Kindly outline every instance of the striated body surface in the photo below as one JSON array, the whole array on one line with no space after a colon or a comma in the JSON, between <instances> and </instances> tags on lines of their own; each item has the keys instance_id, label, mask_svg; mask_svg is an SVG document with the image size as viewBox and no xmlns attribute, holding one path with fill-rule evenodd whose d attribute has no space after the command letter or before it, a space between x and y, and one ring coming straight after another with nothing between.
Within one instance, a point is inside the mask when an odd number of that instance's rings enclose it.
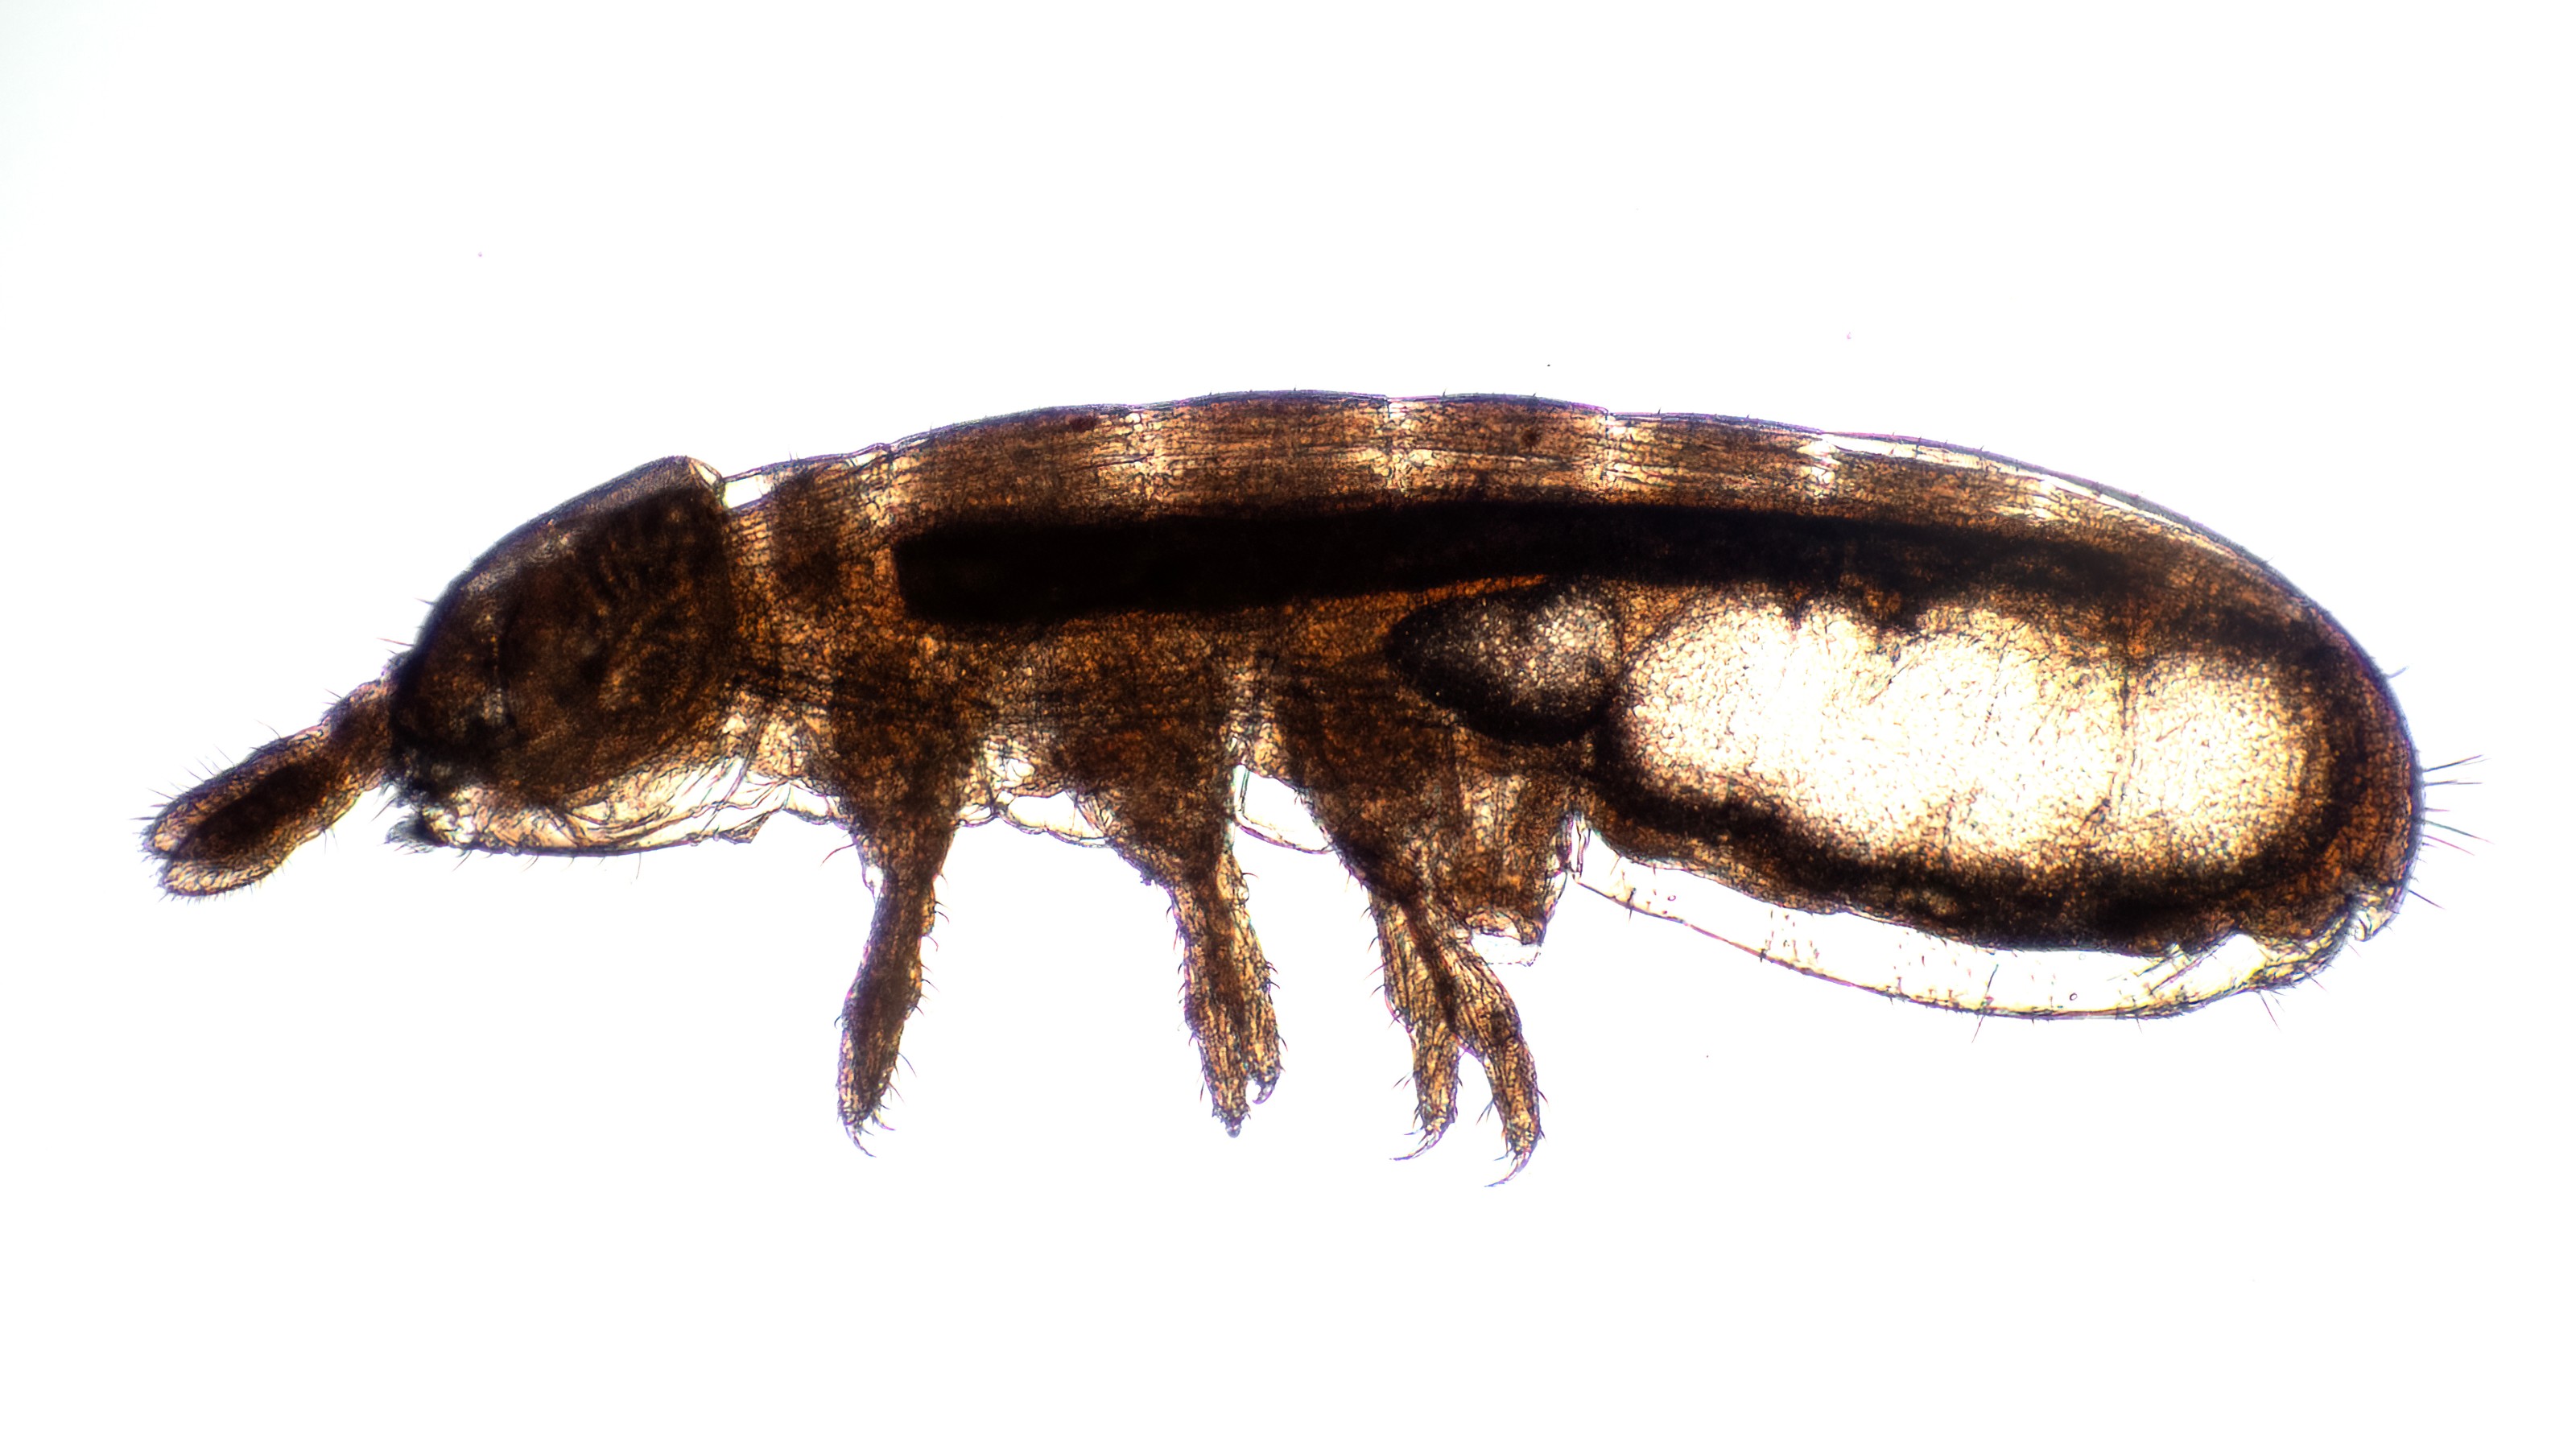
<instances>
[{"instance_id":1,"label":"striated body surface","mask_svg":"<svg viewBox=\"0 0 2576 1449\"><path fill-rule=\"evenodd\" d=\"M1170 895L1184 945L1184 1000L1217 1114L1233 1128L1281 1071L1267 975L1230 843L1247 777L1284 782L1372 899L1390 1004L1410 1033L1425 1145L1455 1120L1461 1052L1482 1061L1516 1162L1539 1137L1535 1075L1514 1006L1474 937L1536 941L1568 879L1803 971L1945 1006L2027 1015L2156 1014L2304 976L2392 911L2418 835L2417 764L2384 680L2325 613L2244 552L2131 496L1975 452L1721 418L1623 415L1529 399L1256 394L1142 408L1059 409L945 429L890 446L725 477L685 458L651 465L549 513L496 546L448 591L417 646L325 720L177 800L151 832L170 890L205 894L257 879L377 783L406 793L421 840L487 850L597 853L748 834L781 808L849 827L878 874L876 920L845 1011L841 1111L854 1132L877 1114L918 992L935 876L957 827L997 816L1107 842Z\"/></svg>"}]
</instances>

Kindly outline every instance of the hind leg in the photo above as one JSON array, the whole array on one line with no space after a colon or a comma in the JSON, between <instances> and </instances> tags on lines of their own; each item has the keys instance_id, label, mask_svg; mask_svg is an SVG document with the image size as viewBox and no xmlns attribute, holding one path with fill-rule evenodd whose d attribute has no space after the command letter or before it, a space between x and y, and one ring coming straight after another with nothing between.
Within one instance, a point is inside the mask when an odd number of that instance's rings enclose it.
<instances>
[{"instance_id":1,"label":"hind leg","mask_svg":"<svg viewBox=\"0 0 2576 1449\"><path fill-rule=\"evenodd\" d=\"M1286 721L1283 742L1292 772L1337 852L1371 892L1390 1008L1411 1038L1421 1151L1455 1122L1458 1062L1462 1049L1483 1064L1514 1172L1524 1165L1542 1134L1534 1063L1508 990L1471 944L1475 930L1501 930L1535 942L1562 886L1564 843L1577 788L1552 751L1502 745L1462 729L1407 723L1391 713L1363 722Z\"/></svg>"},{"instance_id":2,"label":"hind leg","mask_svg":"<svg viewBox=\"0 0 2576 1449\"><path fill-rule=\"evenodd\" d=\"M1473 949L1466 928L1446 921L1443 909L1418 894L1413 900L1372 889L1388 1005L1411 1039L1420 1153L1435 1145L1455 1120L1458 1068L1462 1045L1483 1064L1514 1172L1526 1163L1541 1135L1534 1061L1506 986Z\"/></svg>"}]
</instances>

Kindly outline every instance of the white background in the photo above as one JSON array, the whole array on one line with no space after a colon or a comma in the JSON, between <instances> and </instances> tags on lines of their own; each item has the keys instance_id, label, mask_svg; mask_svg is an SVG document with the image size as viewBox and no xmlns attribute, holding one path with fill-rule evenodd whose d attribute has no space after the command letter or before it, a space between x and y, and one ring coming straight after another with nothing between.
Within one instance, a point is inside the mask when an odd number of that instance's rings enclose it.
<instances>
[{"instance_id":1,"label":"white background","mask_svg":"<svg viewBox=\"0 0 2576 1449\"><path fill-rule=\"evenodd\" d=\"M1434 1434L1493 1443L2518 1443L2567 1435L2569 909L2567 40L2537 7L2190 11L1262 7L570 11L10 4L0 16L0 424L8 484L6 949L0 1052L0 1437L27 1444L1368 1442ZM517 522L642 460L685 451L732 470L1033 406L1287 388L1532 392L1624 409L1726 412L1979 445L2146 494L2269 558L2393 670L2426 763L2484 754L2438 802L2485 843L2429 851L2398 923L2308 987L2151 1024L1990 1024L1807 981L1572 898L1537 964L1512 976L1548 1092L1548 1138L1529 1172L1500 1189L1490 1120L1408 1163L1404 1041L1379 1002L1363 901L1330 864L1246 845L1290 1055L1279 1092L1232 1141L1206 1115L1161 905L1114 856L985 828L958 849L890 1132L852 1151L832 1112L834 1018L869 911L855 856L822 830L778 824L754 846L569 863L401 853L374 801L260 888L204 904L160 899L135 838L156 803L371 678L453 574Z\"/></svg>"}]
</instances>

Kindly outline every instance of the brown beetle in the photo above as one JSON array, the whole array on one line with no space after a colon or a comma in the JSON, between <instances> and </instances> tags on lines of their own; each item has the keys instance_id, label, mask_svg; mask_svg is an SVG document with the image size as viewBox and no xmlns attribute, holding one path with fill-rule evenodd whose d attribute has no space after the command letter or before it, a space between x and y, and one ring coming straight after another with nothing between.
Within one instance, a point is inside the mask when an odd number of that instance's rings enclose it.
<instances>
[{"instance_id":1,"label":"brown beetle","mask_svg":"<svg viewBox=\"0 0 2576 1449\"><path fill-rule=\"evenodd\" d=\"M1232 1131L1281 1072L1268 977L1230 845L1247 784L1284 783L1371 897L1391 1008L1410 1032L1424 1146L1453 1123L1461 1048L1482 1061L1516 1168L1541 1135L1533 1068L1514 1005L1474 938L1538 939L1568 878L1806 972L1959 1010L2036 1016L2161 1014L2300 979L2388 920L2410 869L2422 814L2417 760L2383 677L2328 615L2247 553L2135 497L1975 451L1717 417L1624 415L1536 399L1279 393L1027 413L735 476L667 458L578 497L507 536L448 588L415 646L325 717L173 801L147 834L172 893L209 895L259 880L378 785L401 792L414 840L488 851L599 854L750 834L780 809L848 827L880 880L870 941L844 1011L840 1110L853 1133L876 1118L918 993L934 880L958 826L1058 801L1057 832L1101 836L1170 896L1184 946L1185 1003L1217 1114Z\"/></svg>"}]
</instances>

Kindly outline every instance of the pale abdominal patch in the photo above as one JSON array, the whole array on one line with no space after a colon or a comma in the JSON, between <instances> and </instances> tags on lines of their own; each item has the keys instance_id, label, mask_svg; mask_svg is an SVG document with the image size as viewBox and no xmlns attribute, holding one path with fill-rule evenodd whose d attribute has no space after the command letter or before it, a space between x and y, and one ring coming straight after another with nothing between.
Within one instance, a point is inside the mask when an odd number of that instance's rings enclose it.
<instances>
[{"instance_id":1,"label":"pale abdominal patch","mask_svg":"<svg viewBox=\"0 0 2576 1449\"><path fill-rule=\"evenodd\" d=\"M2035 859L2081 875L2193 875L2245 866L2296 816L2309 757L2308 727L2294 690L2228 656L2186 651L2132 664L2107 642L1987 603L1933 606L1908 628L1883 624L1834 601L1818 601L1797 615L1762 590L1719 592L1677 619L1633 662L1614 712L1614 752L1638 782L1682 804L1744 808L1769 814L1830 852L1873 865L1928 868L1968 877L2026 872Z\"/></svg>"}]
</instances>

